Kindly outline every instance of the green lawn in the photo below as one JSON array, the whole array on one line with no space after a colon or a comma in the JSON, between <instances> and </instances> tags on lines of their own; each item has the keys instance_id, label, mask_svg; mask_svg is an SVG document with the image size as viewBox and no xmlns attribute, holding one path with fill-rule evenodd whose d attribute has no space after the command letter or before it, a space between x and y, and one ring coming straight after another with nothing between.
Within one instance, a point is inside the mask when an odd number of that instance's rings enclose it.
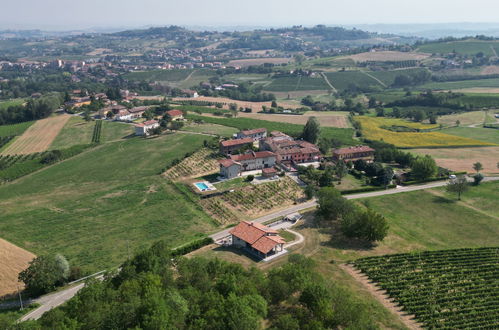
<instances>
[{"instance_id":1,"label":"green lawn","mask_svg":"<svg viewBox=\"0 0 499 330\"><path fill-rule=\"evenodd\" d=\"M484 79L468 80L445 82L433 82L418 86L418 90L425 90L429 89L436 90L449 90L458 89L479 87L486 88L488 87L493 88L499 88L499 78L493 78L491 79Z\"/></svg>"},{"instance_id":2,"label":"green lawn","mask_svg":"<svg viewBox=\"0 0 499 330\"><path fill-rule=\"evenodd\" d=\"M66 148L74 145L91 143L92 139L92 134L94 129L95 123L94 121L86 121L82 118L77 116L72 116L59 133L55 139L52 143L49 149L53 150Z\"/></svg>"},{"instance_id":3,"label":"green lawn","mask_svg":"<svg viewBox=\"0 0 499 330\"><path fill-rule=\"evenodd\" d=\"M422 71L426 71L426 69L422 68L411 68L409 69L396 70L388 71L377 71L367 72L371 75L375 77L381 81L388 86L391 86L394 82L396 77L400 75L404 75L411 76Z\"/></svg>"},{"instance_id":4,"label":"green lawn","mask_svg":"<svg viewBox=\"0 0 499 330\"><path fill-rule=\"evenodd\" d=\"M134 135L135 131L134 130L134 126L129 124L120 122L116 122L104 121L103 124L102 131L101 142L109 142L119 140L129 136Z\"/></svg>"},{"instance_id":5,"label":"green lawn","mask_svg":"<svg viewBox=\"0 0 499 330\"><path fill-rule=\"evenodd\" d=\"M0 125L0 137L18 135L20 135L35 122L33 121L29 121L31 122L25 122L17 124L7 125Z\"/></svg>"},{"instance_id":6,"label":"green lawn","mask_svg":"<svg viewBox=\"0 0 499 330\"><path fill-rule=\"evenodd\" d=\"M492 50L492 47L497 50L499 47L499 43L496 41L486 41L470 39L462 41L438 42L434 42L422 45L416 50L420 52L433 53L447 53L456 52L461 54L474 55L482 51L486 56L491 56L495 55Z\"/></svg>"},{"instance_id":7,"label":"green lawn","mask_svg":"<svg viewBox=\"0 0 499 330\"><path fill-rule=\"evenodd\" d=\"M497 129L486 128L476 127L477 128L469 127L456 127L452 128L441 130L442 133L463 137L470 138L486 142L489 142L499 144L499 130Z\"/></svg>"},{"instance_id":8,"label":"green lawn","mask_svg":"<svg viewBox=\"0 0 499 330\"><path fill-rule=\"evenodd\" d=\"M183 127L182 130L185 131L218 135L226 137L231 137L240 130L233 127L225 126L214 124L206 123L200 124L190 123Z\"/></svg>"},{"instance_id":9,"label":"green lawn","mask_svg":"<svg viewBox=\"0 0 499 330\"><path fill-rule=\"evenodd\" d=\"M161 70L141 71L131 72L124 75L124 78L132 80L137 80L142 81L140 80L153 81L167 81L172 82L177 81L181 81L187 78L193 71L193 70L184 69L186 70L178 69L172 70Z\"/></svg>"},{"instance_id":10,"label":"green lawn","mask_svg":"<svg viewBox=\"0 0 499 330\"><path fill-rule=\"evenodd\" d=\"M173 186L157 174L174 159L198 148L204 140L203 136L179 134L150 139L136 138L105 144L65 161L6 185L0 186L0 207L2 214L0 225L1 237L37 254L50 253L63 253L72 264L81 266L90 271L94 271L119 264L126 258L128 245L131 253L161 239L166 239L175 247L215 228L211 219L195 204L190 201Z\"/></svg>"},{"instance_id":11,"label":"green lawn","mask_svg":"<svg viewBox=\"0 0 499 330\"><path fill-rule=\"evenodd\" d=\"M307 90L326 90L330 89L330 88L322 77L309 77L293 76L291 77L281 77L273 79L271 83L265 86L265 90L269 91L282 92L292 91Z\"/></svg>"},{"instance_id":12,"label":"green lawn","mask_svg":"<svg viewBox=\"0 0 499 330\"><path fill-rule=\"evenodd\" d=\"M326 73L326 75L331 84L338 90L344 90L348 88L353 85L363 88L370 87L383 87L379 82L366 74L360 71L346 71L344 72L334 72Z\"/></svg>"},{"instance_id":13,"label":"green lawn","mask_svg":"<svg viewBox=\"0 0 499 330\"><path fill-rule=\"evenodd\" d=\"M12 99L0 101L0 110L5 109L11 106L15 106L24 104L25 103L25 99L19 98L17 99Z\"/></svg>"}]
</instances>

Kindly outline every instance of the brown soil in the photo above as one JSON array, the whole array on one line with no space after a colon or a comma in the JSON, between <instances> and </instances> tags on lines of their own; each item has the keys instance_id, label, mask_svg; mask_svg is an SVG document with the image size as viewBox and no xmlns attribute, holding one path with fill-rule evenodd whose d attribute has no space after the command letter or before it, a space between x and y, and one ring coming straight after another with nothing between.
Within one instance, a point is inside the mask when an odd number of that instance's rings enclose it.
<instances>
[{"instance_id":1,"label":"brown soil","mask_svg":"<svg viewBox=\"0 0 499 330\"><path fill-rule=\"evenodd\" d=\"M256 58L252 59L233 60L228 63L229 66L235 66L246 67L254 65L261 65L265 63L279 64L288 63L289 63L291 59L289 58Z\"/></svg>"},{"instance_id":2,"label":"brown soil","mask_svg":"<svg viewBox=\"0 0 499 330\"><path fill-rule=\"evenodd\" d=\"M480 74L482 75L486 75L499 74L499 66L487 66L483 68Z\"/></svg>"},{"instance_id":3,"label":"brown soil","mask_svg":"<svg viewBox=\"0 0 499 330\"><path fill-rule=\"evenodd\" d=\"M399 52L395 51L381 51L377 52L369 52L352 55L347 57L352 59L357 62L374 61L396 61L417 60L422 60L427 58L430 56L429 54L419 53Z\"/></svg>"},{"instance_id":4,"label":"brown soil","mask_svg":"<svg viewBox=\"0 0 499 330\"><path fill-rule=\"evenodd\" d=\"M347 117L341 114L339 115L335 114L332 112L309 112L302 115L290 115L254 113L239 113L238 117L250 118L269 121L278 122L297 124L305 125L308 119L313 116L317 117L321 125L321 126L328 127L349 128Z\"/></svg>"},{"instance_id":5,"label":"brown soil","mask_svg":"<svg viewBox=\"0 0 499 330\"><path fill-rule=\"evenodd\" d=\"M17 246L2 239L0 239L0 297L16 293L18 289L23 289L24 287L23 283L17 282L18 273L27 268L30 261L37 256Z\"/></svg>"},{"instance_id":6,"label":"brown soil","mask_svg":"<svg viewBox=\"0 0 499 330\"><path fill-rule=\"evenodd\" d=\"M374 297L387 309L394 314L410 329L423 329L415 320L413 315L409 315L402 311L400 307L396 305L393 300L389 298L385 291L379 288L374 284L370 281L368 277L360 272L349 265L344 264L339 266L366 288L371 294Z\"/></svg>"},{"instance_id":7,"label":"brown soil","mask_svg":"<svg viewBox=\"0 0 499 330\"><path fill-rule=\"evenodd\" d=\"M218 103L224 103L223 109L229 109L229 104L233 103L237 104L237 107L249 108L253 109L254 112L262 110L262 106L271 107L271 102L254 102L233 100L228 98L199 96L201 97L193 98L195 99L189 98L174 98L173 101L204 101ZM288 108L293 109L301 107L301 106L295 104L282 102L278 102L278 105Z\"/></svg>"},{"instance_id":8,"label":"brown soil","mask_svg":"<svg viewBox=\"0 0 499 330\"><path fill-rule=\"evenodd\" d=\"M69 115L58 115L60 116L50 117L45 119L39 120L28 128L24 133L5 149L2 153L6 155L13 154L27 154L46 151L67 122L71 116Z\"/></svg>"},{"instance_id":9,"label":"brown soil","mask_svg":"<svg viewBox=\"0 0 499 330\"><path fill-rule=\"evenodd\" d=\"M440 167L447 168L454 171L462 171L473 172L473 164L478 161L482 163L484 170L481 172L488 174L499 173L499 169L497 169L497 164L499 161L499 147L478 147L474 148L452 148L430 149L412 149L411 151L418 154L424 155L428 154L432 156Z\"/></svg>"}]
</instances>

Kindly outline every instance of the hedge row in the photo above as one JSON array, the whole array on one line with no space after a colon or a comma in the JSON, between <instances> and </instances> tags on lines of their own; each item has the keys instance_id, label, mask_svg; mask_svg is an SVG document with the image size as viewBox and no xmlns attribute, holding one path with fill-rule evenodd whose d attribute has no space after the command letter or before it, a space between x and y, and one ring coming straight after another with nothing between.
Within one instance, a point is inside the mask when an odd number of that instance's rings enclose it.
<instances>
[{"instance_id":1,"label":"hedge row","mask_svg":"<svg viewBox=\"0 0 499 330\"><path fill-rule=\"evenodd\" d=\"M181 256L196 250L204 246L214 243L213 239L210 237L205 237L189 243L188 243L173 250L172 253L173 256Z\"/></svg>"},{"instance_id":2,"label":"hedge row","mask_svg":"<svg viewBox=\"0 0 499 330\"><path fill-rule=\"evenodd\" d=\"M381 191L383 190L396 188L396 185L394 184L390 185L389 184L386 188L384 187L369 187L354 189L341 191L341 195L358 193L366 192Z\"/></svg>"},{"instance_id":3,"label":"hedge row","mask_svg":"<svg viewBox=\"0 0 499 330\"><path fill-rule=\"evenodd\" d=\"M401 183L404 186L419 184L424 183L430 182L447 180L449 178L445 177L432 177L434 178L430 178L422 180L418 180L408 181Z\"/></svg>"}]
</instances>

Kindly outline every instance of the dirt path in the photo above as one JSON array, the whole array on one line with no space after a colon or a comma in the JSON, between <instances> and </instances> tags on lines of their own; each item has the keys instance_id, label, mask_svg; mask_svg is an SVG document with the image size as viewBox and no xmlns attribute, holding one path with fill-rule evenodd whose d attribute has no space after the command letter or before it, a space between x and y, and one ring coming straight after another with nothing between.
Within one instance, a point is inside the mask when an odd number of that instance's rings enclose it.
<instances>
[{"instance_id":1,"label":"dirt path","mask_svg":"<svg viewBox=\"0 0 499 330\"><path fill-rule=\"evenodd\" d=\"M498 55L495 49L492 45L488 46L490 47L495 57L498 57Z\"/></svg>"},{"instance_id":2,"label":"dirt path","mask_svg":"<svg viewBox=\"0 0 499 330\"><path fill-rule=\"evenodd\" d=\"M374 297L387 309L394 314L410 329L423 329L415 320L413 315L409 315L402 311L400 307L395 304L392 299L389 298L385 291L381 289L372 283L367 276L362 273L349 265L343 264L340 267L366 288L369 292Z\"/></svg>"},{"instance_id":3,"label":"dirt path","mask_svg":"<svg viewBox=\"0 0 499 330\"><path fill-rule=\"evenodd\" d=\"M332 89L334 93L337 93L337 89L333 86L327 77L325 73L322 72L321 75L330 88Z\"/></svg>"},{"instance_id":4,"label":"dirt path","mask_svg":"<svg viewBox=\"0 0 499 330\"><path fill-rule=\"evenodd\" d=\"M386 88L387 86L386 84L374 76L365 71L361 71L363 70L360 71L369 77L375 80L382 85L382 86Z\"/></svg>"}]
</instances>

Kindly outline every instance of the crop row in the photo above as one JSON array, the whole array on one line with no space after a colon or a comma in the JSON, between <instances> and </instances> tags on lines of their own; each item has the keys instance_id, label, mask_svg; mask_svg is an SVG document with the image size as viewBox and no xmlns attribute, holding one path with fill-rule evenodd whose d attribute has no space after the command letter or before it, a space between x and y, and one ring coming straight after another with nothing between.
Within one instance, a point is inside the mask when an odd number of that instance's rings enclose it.
<instances>
[{"instance_id":1,"label":"crop row","mask_svg":"<svg viewBox=\"0 0 499 330\"><path fill-rule=\"evenodd\" d=\"M377 283L394 299L399 303L406 312L415 315L417 320L429 328L499 328L499 284L497 280L499 276L499 248L479 248L477 249L462 249L439 251L430 251L419 253L363 258L355 261L355 267L359 269L373 281Z\"/></svg>"},{"instance_id":2,"label":"crop row","mask_svg":"<svg viewBox=\"0 0 499 330\"><path fill-rule=\"evenodd\" d=\"M92 137L92 142L95 143L100 143L102 127L102 120L97 120L95 123L95 124Z\"/></svg>"}]
</instances>

